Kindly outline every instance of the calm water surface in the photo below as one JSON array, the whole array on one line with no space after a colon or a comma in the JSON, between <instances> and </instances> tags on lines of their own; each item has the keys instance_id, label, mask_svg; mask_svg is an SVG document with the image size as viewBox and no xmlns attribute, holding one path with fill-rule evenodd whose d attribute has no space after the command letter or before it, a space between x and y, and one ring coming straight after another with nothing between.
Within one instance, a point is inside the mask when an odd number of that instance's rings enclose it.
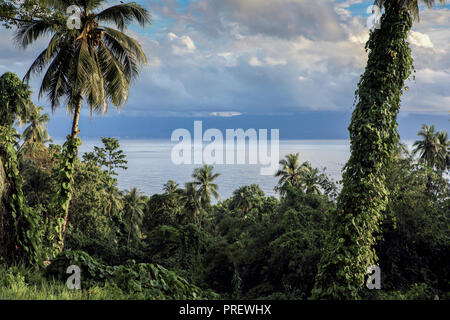
<instances>
[{"instance_id":1,"label":"calm water surface","mask_svg":"<svg viewBox=\"0 0 450 320\"><path fill-rule=\"evenodd\" d=\"M129 189L135 186L142 192L148 195L162 192L163 185L170 179L174 180L181 185L191 180L192 171L199 165L174 165L171 160L171 151L175 144L165 140L120 140L121 148L127 156L128 164L128 170L119 170L118 184L120 189ZM343 166L349 158L349 142L345 140L286 140L280 142L280 159L289 154L299 152L301 161L309 161L315 167L321 169L326 167L326 173L333 179L337 181L341 179L341 171ZM267 195L276 195L274 191L277 181L276 177L260 175L260 165L215 165L215 171L222 175L216 180L219 187L219 192L222 199L228 198L238 187L254 183L258 184ZM80 155L93 150L94 146L102 146L100 140L84 140L80 150ZM63 141L54 141L58 144Z\"/></svg>"}]
</instances>

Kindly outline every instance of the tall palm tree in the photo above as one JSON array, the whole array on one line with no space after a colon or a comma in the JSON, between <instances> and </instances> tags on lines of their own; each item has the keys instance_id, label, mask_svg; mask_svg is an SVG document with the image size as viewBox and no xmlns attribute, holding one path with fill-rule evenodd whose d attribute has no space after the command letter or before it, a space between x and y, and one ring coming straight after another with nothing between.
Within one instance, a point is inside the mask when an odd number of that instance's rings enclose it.
<instances>
[{"instance_id":1,"label":"tall palm tree","mask_svg":"<svg viewBox=\"0 0 450 320\"><path fill-rule=\"evenodd\" d=\"M126 26L136 21L143 27L150 22L148 11L136 3L120 4L102 10L101 6L107 1L101 0L54 0L45 2L51 5L55 11L67 9L71 5L78 5L81 9L81 29L68 30L66 19L46 21L42 20L35 20L25 23L17 30L15 38L19 45L26 48L41 37L50 35L51 39L48 45L32 64L24 78L27 83L33 74L40 74L46 69L42 82L39 95L47 94L53 109L59 107L62 98L66 100L68 110L73 113L73 120L71 137L76 138L79 132L78 124L83 98L92 111L107 113L109 101L118 109L127 101L130 84L139 75L139 66L146 63L146 57L139 43L124 33ZM110 24L116 25L117 29L106 26ZM105 27L99 24L105 22Z\"/></svg>"},{"instance_id":2,"label":"tall palm tree","mask_svg":"<svg viewBox=\"0 0 450 320\"><path fill-rule=\"evenodd\" d=\"M275 177L280 177L276 190L282 192L286 185L296 186L298 185L304 169L307 163L300 164L299 153L295 154L290 154L285 157L285 159L280 160L279 165L280 163L281 168L275 173Z\"/></svg>"},{"instance_id":3,"label":"tall palm tree","mask_svg":"<svg viewBox=\"0 0 450 320\"><path fill-rule=\"evenodd\" d=\"M139 234L140 227L144 216L144 210L147 204L145 199L136 188L133 188L125 194L123 198L125 219L126 219L128 228L128 235L127 246L130 246L131 233L134 232L135 235Z\"/></svg>"},{"instance_id":4,"label":"tall palm tree","mask_svg":"<svg viewBox=\"0 0 450 320\"><path fill-rule=\"evenodd\" d=\"M28 119L29 125L24 131L22 135L24 142L21 149L27 146L32 146L35 144L43 144L51 141L50 137L48 133L46 124L50 121L48 114L40 114L45 109L40 106L39 107L35 107Z\"/></svg>"},{"instance_id":5,"label":"tall palm tree","mask_svg":"<svg viewBox=\"0 0 450 320\"><path fill-rule=\"evenodd\" d=\"M345 167L343 174L343 187L339 197L336 211L331 218L331 231L327 237L326 246L319 265L312 297L316 299L357 299L364 284L367 268L375 263L377 259L373 247L376 242L375 234L379 229L383 212L389 199L385 181L384 168L392 160L392 156L399 139L397 128L397 117L400 107L400 101L406 79L410 76L413 62L407 38L414 18L418 18L419 0L375 0L374 3L384 9L379 28L371 31L366 47L368 58L366 69L358 84L356 105L349 128L351 145L351 156ZM433 6L435 0L425 0L424 3L429 7ZM446 0L440 0L441 5Z\"/></svg>"},{"instance_id":6,"label":"tall palm tree","mask_svg":"<svg viewBox=\"0 0 450 320\"><path fill-rule=\"evenodd\" d=\"M46 5L56 13L53 18L23 22L16 32L15 39L21 47L26 48L44 36L50 36L50 42L33 63L24 77L24 81L28 82L31 76L45 71L39 93L39 97L46 94L54 111L63 101L73 115L72 130L67 140L65 156L68 161L62 165L63 177L55 210L62 211L63 221L60 238L60 247L62 251L66 231L71 193L73 162L77 155L80 142L78 138L80 113L84 99L91 112L107 113L109 101L119 109L127 101L130 84L139 75L139 66L146 63L146 57L139 43L124 33L127 26L135 21L143 27L151 21L148 11L136 3L123 3L103 9L105 0L42 0L41 4ZM70 29L67 25L67 17L62 14L70 5L77 5L80 10L80 29ZM114 25L116 29L109 26Z\"/></svg>"},{"instance_id":7,"label":"tall palm tree","mask_svg":"<svg viewBox=\"0 0 450 320\"><path fill-rule=\"evenodd\" d=\"M220 197L218 193L218 185L213 183L215 179L216 179L221 175L218 173L213 173L214 167L209 165L204 165L203 167L195 169L192 176L194 179L194 185L198 187L198 191L199 191L201 195L202 205L209 204L211 200L211 194L218 200L220 200Z\"/></svg>"}]
</instances>

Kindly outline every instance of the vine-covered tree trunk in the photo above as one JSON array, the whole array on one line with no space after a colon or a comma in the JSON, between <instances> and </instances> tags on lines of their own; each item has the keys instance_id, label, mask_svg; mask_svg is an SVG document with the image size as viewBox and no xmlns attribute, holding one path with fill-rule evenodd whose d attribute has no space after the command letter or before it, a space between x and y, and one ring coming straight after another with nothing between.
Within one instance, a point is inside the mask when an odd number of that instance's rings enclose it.
<instances>
[{"instance_id":1,"label":"vine-covered tree trunk","mask_svg":"<svg viewBox=\"0 0 450 320\"><path fill-rule=\"evenodd\" d=\"M30 99L31 92L14 73L7 72L0 77L0 262L13 263L26 263L30 265L41 264L41 237L38 229L39 219L38 213L27 205L22 189L23 180L19 170L19 165L15 146L17 142L17 132L13 126L18 117L23 120L28 119L29 108L33 105Z\"/></svg>"},{"instance_id":2,"label":"vine-covered tree trunk","mask_svg":"<svg viewBox=\"0 0 450 320\"><path fill-rule=\"evenodd\" d=\"M327 238L312 297L316 299L357 299L364 285L367 268L376 263L377 258L373 248L383 213L388 200L388 192L385 186L385 177L382 170L390 160L394 147L398 143L397 118L404 83L411 73L412 63L411 53L407 40L407 34L412 25L412 18L406 9L397 1L387 1L385 5L385 12L382 17L381 28L371 32L366 48L369 52L366 69L360 80L356 94L359 99L353 114L349 129L351 142L351 156L344 170L343 177L343 189L338 200L338 208L331 218L331 229Z\"/></svg>"},{"instance_id":3,"label":"vine-covered tree trunk","mask_svg":"<svg viewBox=\"0 0 450 320\"><path fill-rule=\"evenodd\" d=\"M59 233L59 241L57 242L58 250L61 251L64 249L64 243L67 232L67 228L69 219L69 210L72 194L73 177L74 167L78 152L78 149L81 144L81 140L78 138L79 130L78 126L80 113L81 113L82 101L82 97L80 93L75 107L73 120L72 131L63 147L63 152L61 158L61 166L59 174L59 190L56 197L56 212L58 213L57 224L57 230Z\"/></svg>"},{"instance_id":4,"label":"vine-covered tree trunk","mask_svg":"<svg viewBox=\"0 0 450 320\"><path fill-rule=\"evenodd\" d=\"M0 261L8 263L17 263L22 262L31 265L37 265L41 264L40 247L41 241L38 229L38 222L39 218L33 210L33 209L27 206L22 190L22 178L18 169L18 162L15 148L13 143L15 130L12 126L0 126Z\"/></svg>"},{"instance_id":5,"label":"vine-covered tree trunk","mask_svg":"<svg viewBox=\"0 0 450 320\"><path fill-rule=\"evenodd\" d=\"M8 204L9 190L9 186L4 168L4 159L0 154L0 263L10 261L11 259L10 255L14 246L15 241L13 236L14 232L12 217L9 211Z\"/></svg>"}]
</instances>

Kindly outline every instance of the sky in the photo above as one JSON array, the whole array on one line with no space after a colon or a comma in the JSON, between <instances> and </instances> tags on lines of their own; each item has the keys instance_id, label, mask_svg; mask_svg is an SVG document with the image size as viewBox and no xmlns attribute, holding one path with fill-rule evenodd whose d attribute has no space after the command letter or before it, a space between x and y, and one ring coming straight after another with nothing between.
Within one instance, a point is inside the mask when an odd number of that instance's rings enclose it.
<instances>
[{"instance_id":1,"label":"sky","mask_svg":"<svg viewBox=\"0 0 450 320\"><path fill-rule=\"evenodd\" d=\"M366 64L367 56L364 48L369 32L366 23L369 16L367 9L374 1L352 0L339 1L329 0L155 0L139 2L151 11L152 25L144 29L132 25L127 32L140 41L150 62L143 68L140 77L132 86L127 105L119 112L111 105L107 115L99 115L90 120L88 108L84 108L80 123L81 137L111 136L129 138L147 138L170 139L171 132L178 127L192 130L194 120L203 120L205 128L279 129L281 139L346 139L357 84ZM450 5L433 9L423 8L409 36L416 70L416 79L408 81L409 90L403 95L399 120L399 130L403 139L414 139L422 123L435 124L438 129L449 129L450 91ZM13 46L11 30L0 29L0 74L10 70L22 77L38 53L44 49L47 41L40 41L25 51ZM71 117L62 107L50 117L49 132L54 137L63 137L70 132ZM35 103L43 106L50 112L45 97L40 100L34 95ZM32 89L38 92L40 77L35 77L31 83ZM109 1L114 4L120 1Z\"/></svg>"}]
</instances>

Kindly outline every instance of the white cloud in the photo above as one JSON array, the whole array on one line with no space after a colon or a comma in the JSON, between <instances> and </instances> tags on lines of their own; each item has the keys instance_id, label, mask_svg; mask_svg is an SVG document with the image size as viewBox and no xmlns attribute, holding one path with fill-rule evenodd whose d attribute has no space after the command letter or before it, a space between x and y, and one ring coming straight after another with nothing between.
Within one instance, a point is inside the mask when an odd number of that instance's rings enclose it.
<instances>
[{"instance_id":1,"label":"white cloud","mask_svg":"<svg viewBox=\"0 0 450 320\"><path fill-rule=\"evenodd\" d=\"M265 60L265 62L269 65L277 66L278 65L286 65L287 63L287 61L285 59L279 58L266 57Z\"/></svg>"},{"instance_id":2,"label":"white cloud","mask_svg":"<svg viewBox=\"0 0 450 320\"><path fill-rule=\"evenodd\" d=\"M263 64L259 59L258 57L254 56L252 56L249 61L249 64L254 67L258 67L263 66Z\"/></svg>"},{"instance_id":3,"label":"white cloud","mask_svg":"<svg viewBox=\"0 0 450 320\"><path fill-rule=\"evenodd\" d=\"M341 3L338 3L335 7L335 11L341 16L345 19L351 18L352 15L349 9L352 5L361 3L364 1L362 0L348 0Z\"/></svg>"},{"instance_id":4,"label":"white cloud","mask_svg":"<svg viewBox=\"0 0 450 320\"><path fill-rule=\"evenodd\" d=\"M195 51L196 47L193 41L190 37L185 35L183 36L178 36L174 33L170 32L169 34L168 32L168 37L171 42L173 42L172 48L172 52L176 55L183 55L191 53Z\"/></svg>"},{"instance_id":5,"label":"white cloud","mask_svg":"<svg viewBox=\"0 0 450 320\"><path fill-rule=\"evenodd\" d=\"M434 48L434 46L429 36L420 32L415 31L411 31L408 37L408 40L410 43L419 47L430 48Z\"/></svg>"},{"instance_id":6,"label":"white cloud","mask_svg":"<svg viewBox=\"0 0 450 320\"><path fill-rule=\"evenodd\" d=\"M210 116L225 117L233 117L242 115L242 113L240 112L214 112L210 113Z\"/></svg>"},{"instance_id":7,"label":"white cloud","mask_svg":"<svg viewBox=\"0 0 450 320\"><path fill-rule=\"evenodd\" d=\"M441 84L450 84L450 70L433 70L429 68L424 68L426 69L421 69L416 71L416 78L422 83L429 83L434 84L432 83Z\"/></svg>"}]
</instances>

